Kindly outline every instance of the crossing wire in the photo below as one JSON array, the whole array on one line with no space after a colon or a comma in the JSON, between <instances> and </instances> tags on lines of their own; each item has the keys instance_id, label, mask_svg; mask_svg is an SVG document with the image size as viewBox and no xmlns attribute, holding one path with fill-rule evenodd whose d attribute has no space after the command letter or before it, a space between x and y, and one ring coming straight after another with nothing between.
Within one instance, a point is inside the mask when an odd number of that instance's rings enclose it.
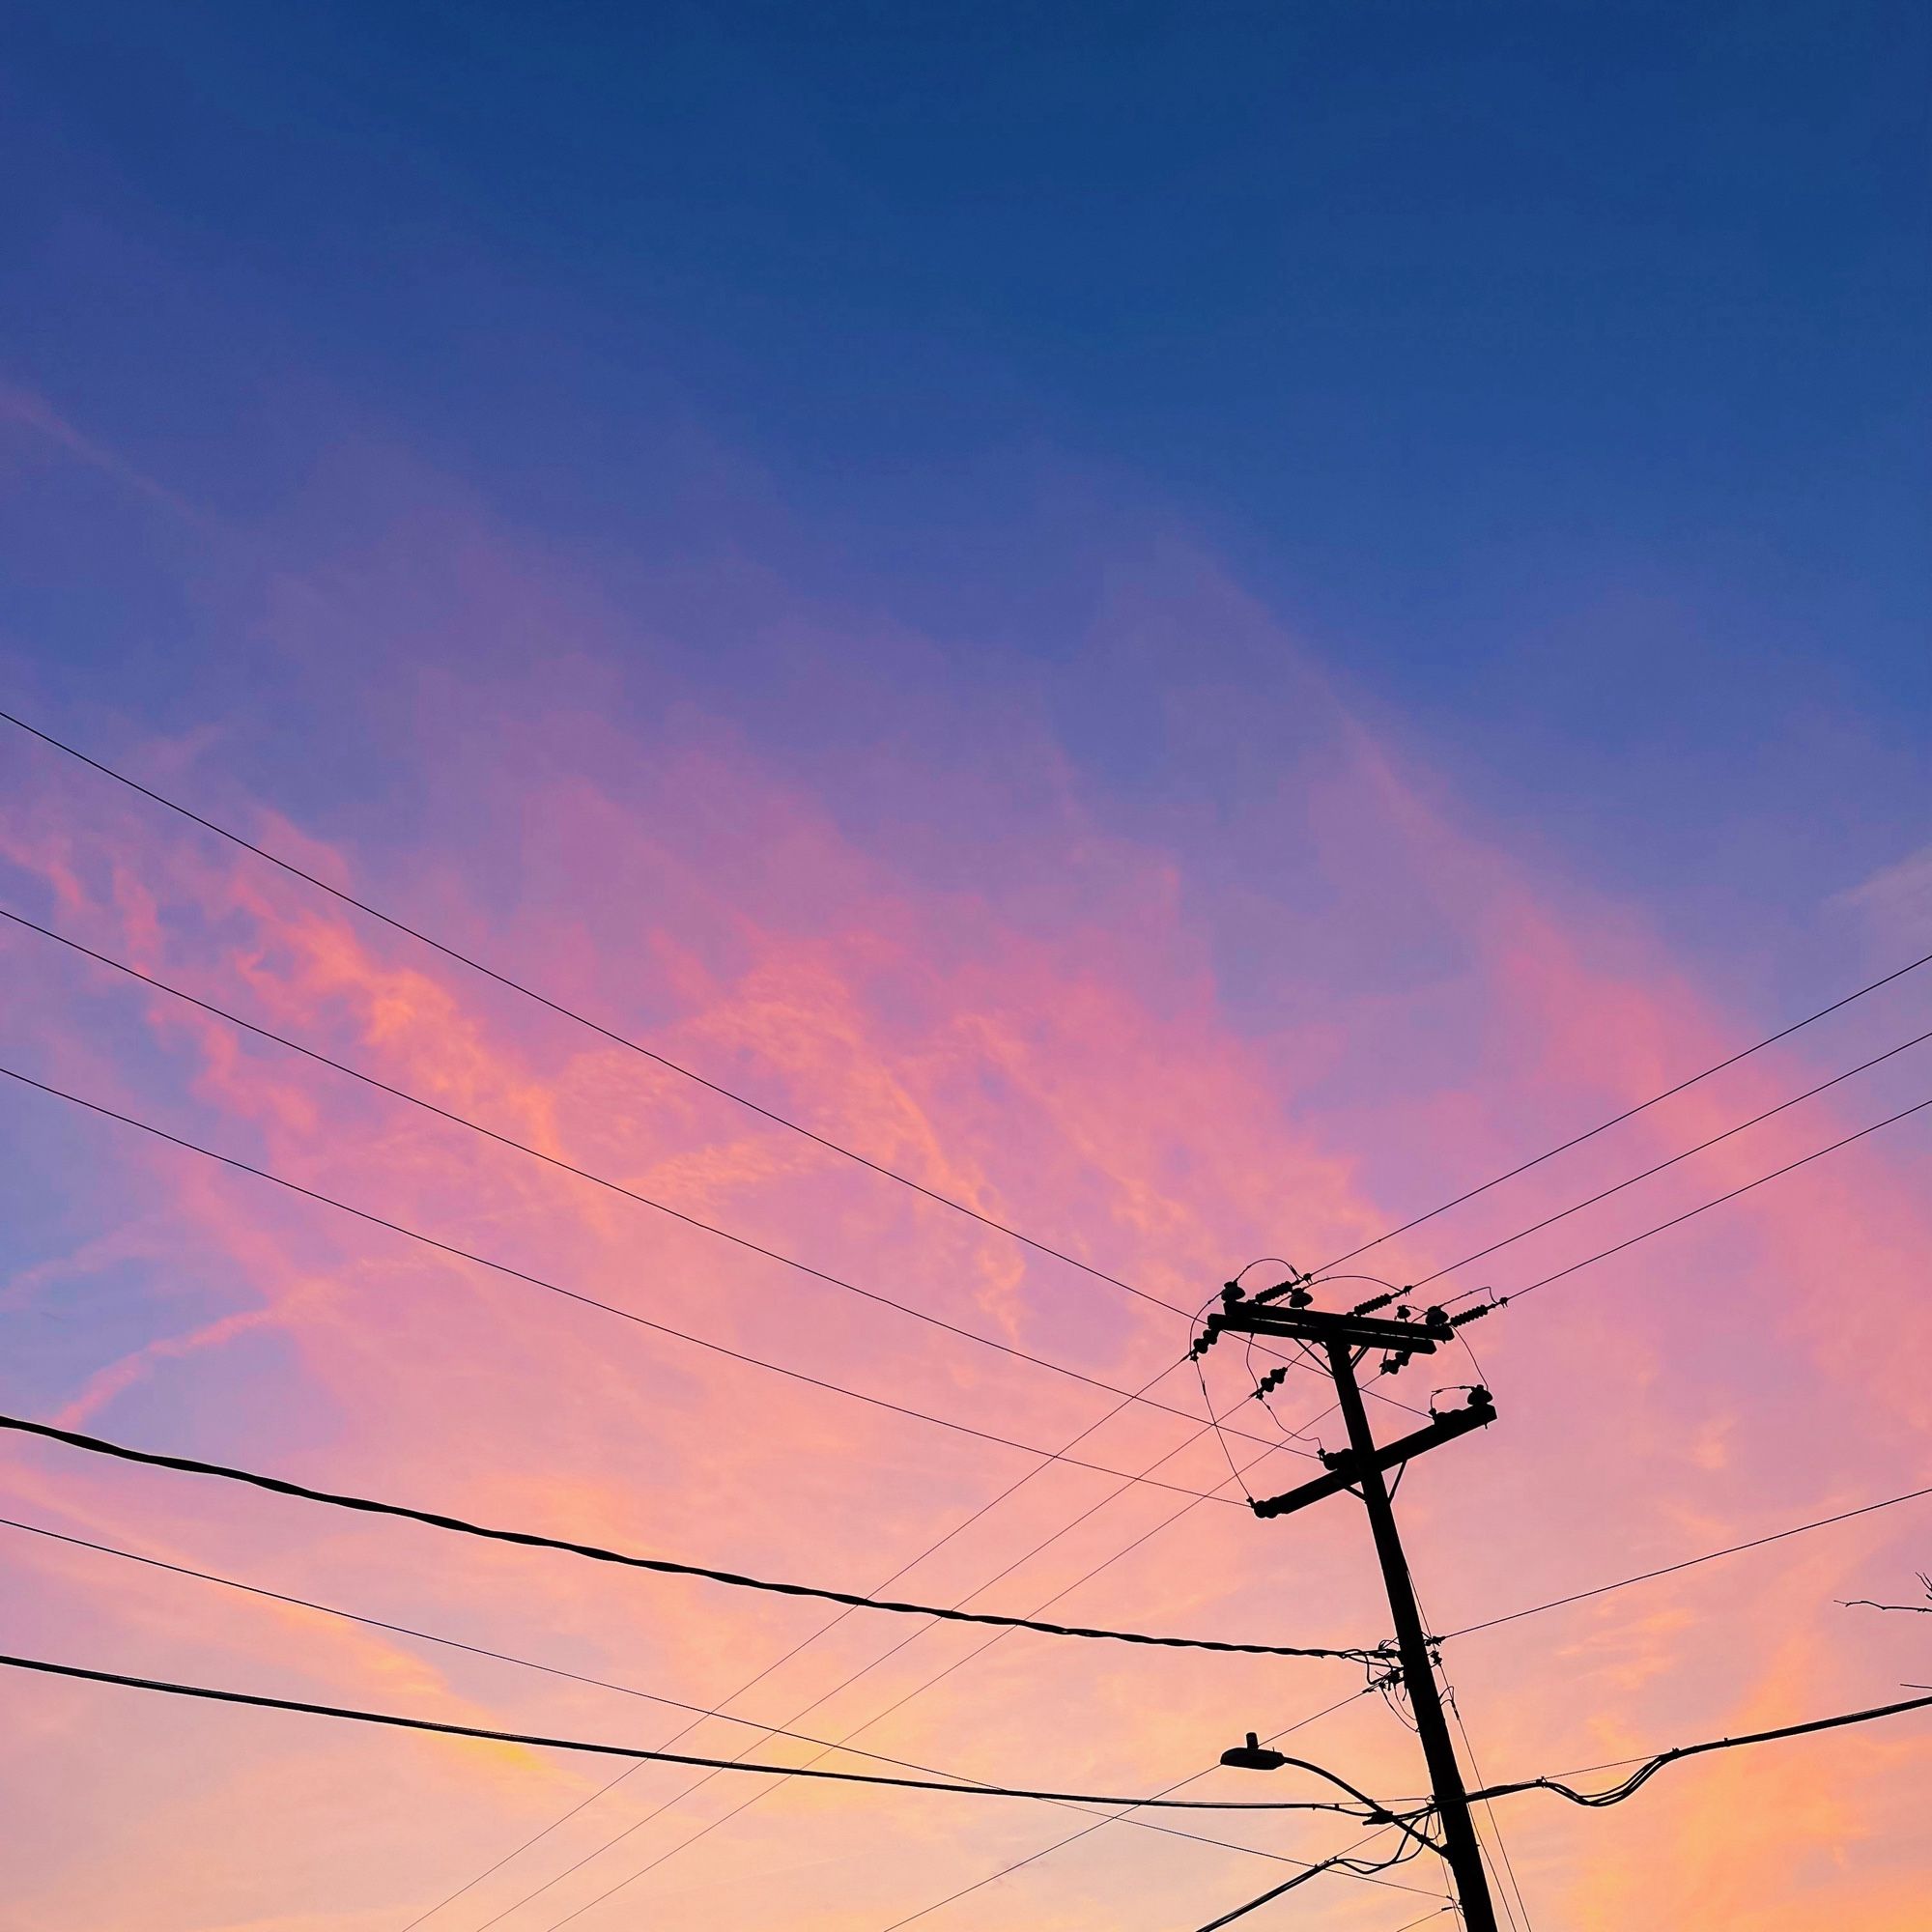
<instances>
[{"instance_id":1,"label":"crossing wire","mask_svg":"<svg viewBox=\"0 0 1932 1932\"><path fill-rule=\"evenodd\" d=\"M1294 1647L1153 1635L1138 1633L1076 1627L891 1600L823 1587L756 1577L718 1568L646 1556L542 1533L487 1526L442 1513L329 1491L224 1464L137 1449L101 1437L0 1412L0 1428L134 1463L224 1480L335 1508L405 1520L469 1537L569 1553L590 1560L661 1574L700 1578L736 1588L810 1599L895 1614L1010 1629L1023 1628L1046 1634L1151 1646L1240 1654L1360 1660L1371 1654L1359 1649Z\"/></svg>"},{"instance_id":2,"label":"crossing wire","mask_svg":"<svg viewBox=\"0 0 1932 1932\"><path fill-rule=\"evenodd\" d=\"M627 1685L336 1606L22 1520L0 1516L1 1526L323 1615L636 1698L707 1719L807 1744L849 1750L855 1756L941 1778L954 1776L923 1764L854 1747L832 1747L826 1740ZM1149 1831L1274 1861L1280 1855L1169 1825L1124 1816L1124 1821ZM1085 1806L1064 1806L1084 1812Z\"/></svg>"},{"instance_id":3,"label":"crossing wire","mask_svg":"<svg viewBox=\"0 0 1932 1932\"><path fill-rule=\"evenodd\" d=\"M108 1106L0 1064L0 1074L21 1085L135 1129L170 1145L437 1251L594 1310L736 1361L876 1407L973 1437L1118 1478L1124 1473L1109 1466L1049 1451L970 1425L862 1392L696 1335L459 1246L305 1185L237 1156L219 1151ZM1202 1493L1156 1481L1153 1486L1195 1495Z\"/></svg>"},{"instance_id":4,"label":"crossing wire","mask_svg":"<svg viewBox=\"0 0 1932 1932\"><path fill-rule=\"evenodd\" d=\"M818 1281L977 1345L1116 1396L1129 1392L1081 1370L955 1323L917 1306L865 1287L518 1139L277 1032L2 905L0 918L241 1030L529 1158L625 1198L693 1229ZM1137 1393L1129 1399L1192 1421L1189 1411ZM1256 1442L1266 1440L1237 1429L1229 1430Z\"/></svg>"},{"instance_id":5,"label":"crossing wire","mask_svg":"<svg viewBox=\"0 0 1932 1932\"><path fill-rule=\"evenodd\" d=\"M536 1844L589 1806L596 1804L633 1774L637 1767L628 1767L608 1783L580 1800L566 1810L416 1916L401 1932L412 1932L460 1897L527 1852ZM902 1564L876 1588L881 1591L914 1571L940 1548L1005 1503L1052 1464L1042 1461L976 1509ZM1105 1496L1083 1509L1058 1530L955 1601L955 1606L962 1606L980 1591L1002 1580L1064 1535L1067 1534L1131 1487L1124 1483ZM729 1702L751 1690L857 1611L847 1608L840 1610L824 1624L792 1645L772 1662L751 1675L724 1701ZM850 1673L829 1690L812 1699L792 1714L788 1721L796 1721L841 1692L868 1671L905 1648L923 1633L916 1631L856 1671ZM1104 1426L1126 1406L1124 1401L1106 1414L1087 1425L1063 1446L1070 1448ZM1182 1453L1208 1432L1205 1425L1195 1435L1169 1450L1147 1465L1146 1474ZM685 1793L681 1791L666 1801L619 1836L626 1835L656 1816ZM696 1726L693 1724L680 1729L668 1742L678 1743ZM1048 1607L1058 1597L1052 1597L1034 1606L1034 1614ZM1176 1520L1193 1506L1189 1503L1167 1521ZM685 1788L686 1793L706 1780L701 1778ZM1087 1574L1090 1577L1106 1565L1102 1564ZM519 1909L526 1900L520 1900L510 1910ZM855 1730L846 1734L848 1740L859 1733ZM613 1838L598 1851L608 1849Z\"/></svg>"},{"instance_id":6,"label":"crossing wire","mask_svg":"<svg viewBox=\"0 0 1932 1932\"><path fill-rule=\"evenodd\" d=\"M629 1886L778 1789L776 1785L754 1794L608 1889L553 1922L545 1932L553 1932ZM640 1829L708 1779L699 1778L509 1906L476 1930L485 1931ZM997 1632L964 1656L952 1662L841 1736L841 1747L891 1716L1006 1639L1009 1633ZM1175 1512L1035 1605L1032 1614L1045 1610L1189 1514L1199 1504L1183 1501ZM1010 1575L1125 1492L1118 1491L1096 1502L958 1600L962 1604ZM912 1644L924 1633L916 1631L810 1701L794 1716L802 1717L839 1696L857 1681ZM1171 1458L1190 1445L1184 1443L1166 1453ZM1269 1452L1265 1451L1253 1462L1258 1464ZM1207 1433L1206 1424L1194 1439Z\"/></svg>"}]
</instances>

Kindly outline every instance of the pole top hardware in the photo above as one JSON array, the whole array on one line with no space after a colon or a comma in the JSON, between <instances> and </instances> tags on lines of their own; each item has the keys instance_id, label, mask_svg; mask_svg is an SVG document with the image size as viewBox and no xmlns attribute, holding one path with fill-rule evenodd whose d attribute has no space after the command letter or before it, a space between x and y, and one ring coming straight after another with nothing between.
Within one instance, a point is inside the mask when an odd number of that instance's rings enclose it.
<instances>
[{"instance_id":1,"label":"pole top hardware","mask_svg":"<svg viewBox=\"0 0 1932 1932\"><path fill-rule=\"evenodd\" d=\"M1385 1350L1412 1354L1430 1353L1455 1336L1450 1319L1441 1308L1427 1308L1420 1321L1402 1321L1320 1310L1296 1305L1264 1304L1261 1299L1232 1298L1223 1291L1223 1308L1210 1313L1191 1350L1197 1357L1224 1332L1269 1336Z\"/></svg>"}]
</instances>

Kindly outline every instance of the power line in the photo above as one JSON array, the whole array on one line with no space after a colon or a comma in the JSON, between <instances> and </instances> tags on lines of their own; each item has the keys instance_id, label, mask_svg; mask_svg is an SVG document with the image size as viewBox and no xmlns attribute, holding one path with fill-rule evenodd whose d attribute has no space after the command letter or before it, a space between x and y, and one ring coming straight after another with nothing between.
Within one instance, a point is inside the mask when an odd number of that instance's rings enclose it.
<instances>
[{"instance_id":1,"label":"power line","mask_svg":"<svg viewBox=\"0 0 1932 1932\"><path fill-rule=\"evenodd\" d=\"M1932 1495L1932 1487L1927 1487L1779 1530L1520 1609L1505 1613L1442 1634L1435 1641L1443 1642L1472 1634L1637 1584L1785 1540L1811 1531Z\"/></svg>"},{"instance_id":2,"label":"power line","mask_svg":"<svg viewBox=\"0 0 1932 1932\"><path fill-rule=\"evenodd\" d=\"M734 1809L699 1829L689 1837L649 1861L646 1864L554 1921L545 1931L554 1932L614 1894L770 1794L775 1785L741 1802ZM1146 1529L1124 1546L1034 1605L1035 1615L1062 1600L1188 1515L1198 1505L1184 1501L1172 1514ZM953 1673L974 1662L994 1646L1006 1640L1008 1633L996 1633L964 1657L956 1659L860 1724L842 1734L840 1742L844 1744L888 1718ZM604 1843L485 1923L497 1922L634 1833L706 1780L700 1778ZM793 1715L802 1717L843 1692L859 1678L915 1641L921 1634L916 1632L859 1670L851 1673ZM1012 1573L1051 1544L1106 1506L1112 1497L1096 1502L1032 1549L1015 1558L980 1588L986 1588ZM1264 1459L1257 1456L1246 1467L1252 1468Z\"/></svg>"},{"instance_id":3,"label":"power line","mask_svg":"<svg viewBox=\"0 0 1932 1932\"><path fill-rule=\"evenodd\" d=\"M925 1765L855 1747L838 1747L810 1735L609 1680L376 1617L25 1521L0 1516L1 1526L334 1618L682 1711L707 1719L810 1745L849 1750L853 1755L939 1777L953 1776ZM1272 1860L1280 1855L1175 1827L1117 1814L1142 1829Z\"/></svg>"},{"instance_id":4,"label":"power line","mask_svg":"<svg viewBox=\"0 0 1932 1932\"><path fill-rule=\"evenodd\" d=\"M1313 1270L1320 1275L1479 1196L1629 1120L1666 1099L1757 1053L1932 961L1931 952L1871 981L1825 1007L1577 1135L1452 1198Z\"/></svg>"},{"instance_id":5,"label":"power line","mask_svg":"<svg viewBox=\"0 0 1932 1932\"><path fill-rule=\"evenodd\" d=\"M739 1362L903 1416L1026 1453L1120 1478L1122 1471L1041 1448L860 1391L691 1333L440 1239L227 1153L222 1152L0 1064L0 1076L138 1130L177 1148L262 1180L446 1255ZM1157 1481L1154 1485L1188 1494L1201 1493Z\"/></svg>"},{"instance_id":6,"label":"power line","mask_svg":"<svg viewBox=\"0 0 1932 1932\"><path fill-rule=\"evenodd\" d=\"M509 975L352 895L279 855L154 789L9 712L0 709L0 720L352 908L500 985L803 1138L1010 1238L1138 1298L1185 1317L1187 1311L943 1192L929 1186L713 1080L625 1035L568 1007Z\"/></svg>"},{"instance_id":7,"label":"power line","mask_svg":"<svg viewBox=\"0 0 1932 1932\"><path fill-rule=\"evenodd\" d=\"M1151 1646L1261 1655L1359 1660L1371 1654L1358 1649L1300 1648L1148 1635L1144 1634L1070 1627L999 1615L888 1600L827 1588L755 1577L712 1567L640 1555L542 1533L491 1527L437 1512L324 1490L225 1464L134 1449L104 1438L0 1413L0 1430L11 1430L130 1463L235 1482L274 1493L346 1510L405 1520L473 1538L569 1553L595 1561L660 1574L696 1577L737 1588L811 1599L896 1614Z\"/></svg>"},{"instance_id":8,"label":"power line","mask_svg":"<svg viewBox=\"0 0 1932 1932\"><path fill-rule=\"evenodd\" d=\"M778 1789L776 1784L753 1794L740 1804L552 1923L545 1932L553 1932L600 1904ZM495 1924L617 1844L708 1780L700 1777L608 1840L485 1922L485 1927ZM956 1659L840 1737L841 1746L885 1719L1006 1639L1009 1633L998 1631L962 1658ZM1191 1512L1198 1505L1184 1501L1171 1514L1072 1581L1052 1592L1034 1606L1033 1615L1053 1605ZM1011 1560L1002 1570L958 1600L962 1604L1019 1569L1036 1555L1106 1506L1113 1496L1099 1499L1029 1550ZM924 1633L916 1631L807 1703L793 1716L802 1717L833 1700L865 1675L916 1641Z\"/></svg>"},{"instance_id":9,"label":"power line","mask_svg":"<svg viewBox=\"0 0 1932 1932\"><path fill-rule=\"evenodd\" d=\"M1698 1215L1912 1116L1932 1108L1932 1098L1906 1108L1652 1227L1515 1291L1500 1299L1497 1305L1519 1301L1525 1295L1690 1220ZM1445 1306L1488 1291L1469 1290L1448 1298Z\"/></svg>"},{"instance_id":10,"label":"power line","mask_svg":"<svg viewBox=\"0 0 1932 1932\"><path fill-rule=\"evenodd\" d=\"M1119 1386L1070 1366L962 1326L907 1302L862 1286L518 1139L277 1032L1 905L1 918L154 989L199 1009L234 1027L526 1156L629 1200L689 1227L815 1280L895 1311L964 1340L1114 1395L1128 1394ZM1129 1399L1193 1421L1187 1410L1136 1394ZM1229 1431L1258 1442L1265 1439L1237 1429Z\"/></svg>"},{"instance_id":11,"label":"power line","mask_svg":"<svg viewBox=\"0 0 1932 1932\"><path fill-rule=\"evenodd\" d=\"M1711 1148L1907 1050L1932 1038L1932 1029L1921 1034L1660 1162L1406 1285L1405 1293L1413 1293L1450 1273L1563 1220Z\"/></svg>"},{"instance_id":12,"label":"power line","mask_svg":"<svg viewBox=\"0 0 1932 1932\"><path fill-rule=\"evenodd\" d=\"M1553 1777L1538 1777L1491 1787L1474 1795L1486 1801L1534 1790L1548 1790L1587 1808L1603 1808L1621 1803L1634 1795L1656 1773L1673 1763L1695 1756L1846 1727L1932 1707L1932 1694L1738 1736L1705 1741L1665 1750L1648 1759L1618 1784L1597 1794L1580 1792ZM1410 1816L1427 1816L1430 1806Z\"/></svg>"},{"instance_id":13,"label":"power line","mask_svg":"<svg viewBox=\"0 0 1932 1932\"><path fill-rule=\"evenodd\" d=\"M1379 1833L1371 1833L1342 1853L1337 1854L1209 1921L1198 1932L1215 1932L1330 1870L1345 1870L1363 1878L1387 1870L1417 1855L1419 1848L1406 1841L1390 1858L1378 1861L1363 1861L1352 1856L1360 1846L1371 1841Z\"/></svg>"},{"instance_id":14,"label":"power line","mask_svg":"<svg viewBox=\"0 0 1932 1932\"><path fill-rule=\"evenodd\" d=\"M401 1932L411 1932L507 1864L514 1861L551 1833L598 1801L631 1776L637 1767L632 1766L617 1774L616 1777L578 1802L554 1819L412 1918ZM938 1549L1011 1497L1051 1463L1042 1462L1009 1485L902 1564L877 1587L882 1590L918 1568ZM976 1587L955 1600L956 1605L963 1605L981 1590L995 1584L1103 1507L1130 1486L1123 1483L1113 1492L1080 1511L1066 1524ZM744 1694L856 1612L846 1607L781 1653L779 1657L745 1680L725 1701ZM846 1675L839 1683L792 1713L788 1721L796 1721L847 1689L864 1674L906 1647L923 1633L916 1632L893 1645L867 1664ZM1063 1447L1070 1448L1107 1423L1126 1406L1124 1402L1079 1432ZM1181 1453L1208 1432L1205 1425L1191 1436L1148 1464L1145 1474ZM706 1780L701 1777L671 1798L664 1801L643 1819L617 1835L619 1839L660 1813L672 1803ZM696 1723L684 1726L668 1742L674 1745L696 1728ZM619 1840L613 1839L577 1861L580 1865ZM1049 1606L1055 1599L1051 1598L1034 1606L1035 1613ZM528 1898L519 1900L508 1910L518 1910ZM1171 1521L1192 1505L1185 1505ZM859 1732L847 1732L847 1739Z\"/></svg>"},{"instance_id":15,"label":"power line","mask_svg":"<svg viewBox=\"0 0 1932 1932\"><path fill-rule=\"evenodd\" d=\"M589 1741L472 1726L407 1716L149 1678L2 1654L0 1666L189 1698L488 1742L698 1767L860 1785L1049 1803L1247 1812L1321 1811L1358 1817L1359 1808L1334 1801L1224 1801L1130 1798L897 1776L722 1759Z\"/></svg>"}]
</instances>

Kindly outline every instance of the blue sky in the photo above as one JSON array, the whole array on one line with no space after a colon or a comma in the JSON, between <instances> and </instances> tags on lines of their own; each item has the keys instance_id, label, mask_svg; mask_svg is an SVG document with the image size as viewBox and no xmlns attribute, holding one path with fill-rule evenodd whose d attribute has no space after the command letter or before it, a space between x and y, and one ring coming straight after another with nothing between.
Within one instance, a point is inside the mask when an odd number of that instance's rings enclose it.
<instances>
[{"instance_id":1,"label":"blue sky","mask_svg":"<svg viewBox=\"0 0 1932 1932\"><path fill-rule=\"evenodd\" d=\"M847 659L887 684L1035 688L1068 750L1130 812L1215 783L1167 733L1175 688L1246 679L1268 714L1294 701L1242 643L1198 636L1127 653L1094 641L1110 597L1178 542L1213 555L1365 714L1416 730L1470 799L1633 892L1672 898L1694 938L1700 872L1722 868L1715 918L1819 899L1917 848L1900 826L1925 789L1928 228L1922 182L1924 16L1905 6L793 9L250 8L27 8L9 74L7 375L148 476L248 528L372 521L366 481L331 492L344 444L406 450L518 530L586 560L614 598L646 605L681 672L781 743L794 701L781 669L694 573L694 558L754 555L804 608L878 627ZM80 516L26 505L6 616L17 646L103 696L137 684L154 704L234 671L246 626L179 611L181 560L94 484Z\"/></svg>"}]
</instances>

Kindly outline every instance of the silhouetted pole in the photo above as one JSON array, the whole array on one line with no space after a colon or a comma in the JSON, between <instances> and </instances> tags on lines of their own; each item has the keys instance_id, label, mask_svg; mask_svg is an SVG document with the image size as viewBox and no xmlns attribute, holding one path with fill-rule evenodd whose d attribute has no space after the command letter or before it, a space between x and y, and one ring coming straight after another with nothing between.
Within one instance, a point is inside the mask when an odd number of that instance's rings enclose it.
<instances>
[{"instance_id":1,"label":"silhouetted pole","mask_svg":"<svg viewBox=\"0 0 1932 1932\"><path fill-rule=\"evenodd\" d=\"M1431 1779L1432 1793L1440 1827L1443 1855L1455 1878L1465 1932L1496 1932L1497 1922L1459 1766L1436 1689L1433 1664L1375 1442L1355 1378L1353 1350L1345 1341L1329 1339L1325 1347L1352 1453L1350 1472L1354 1476L1367 1510L1383 1577L1403 1674Z\"/></svg>"}]
</instances>

